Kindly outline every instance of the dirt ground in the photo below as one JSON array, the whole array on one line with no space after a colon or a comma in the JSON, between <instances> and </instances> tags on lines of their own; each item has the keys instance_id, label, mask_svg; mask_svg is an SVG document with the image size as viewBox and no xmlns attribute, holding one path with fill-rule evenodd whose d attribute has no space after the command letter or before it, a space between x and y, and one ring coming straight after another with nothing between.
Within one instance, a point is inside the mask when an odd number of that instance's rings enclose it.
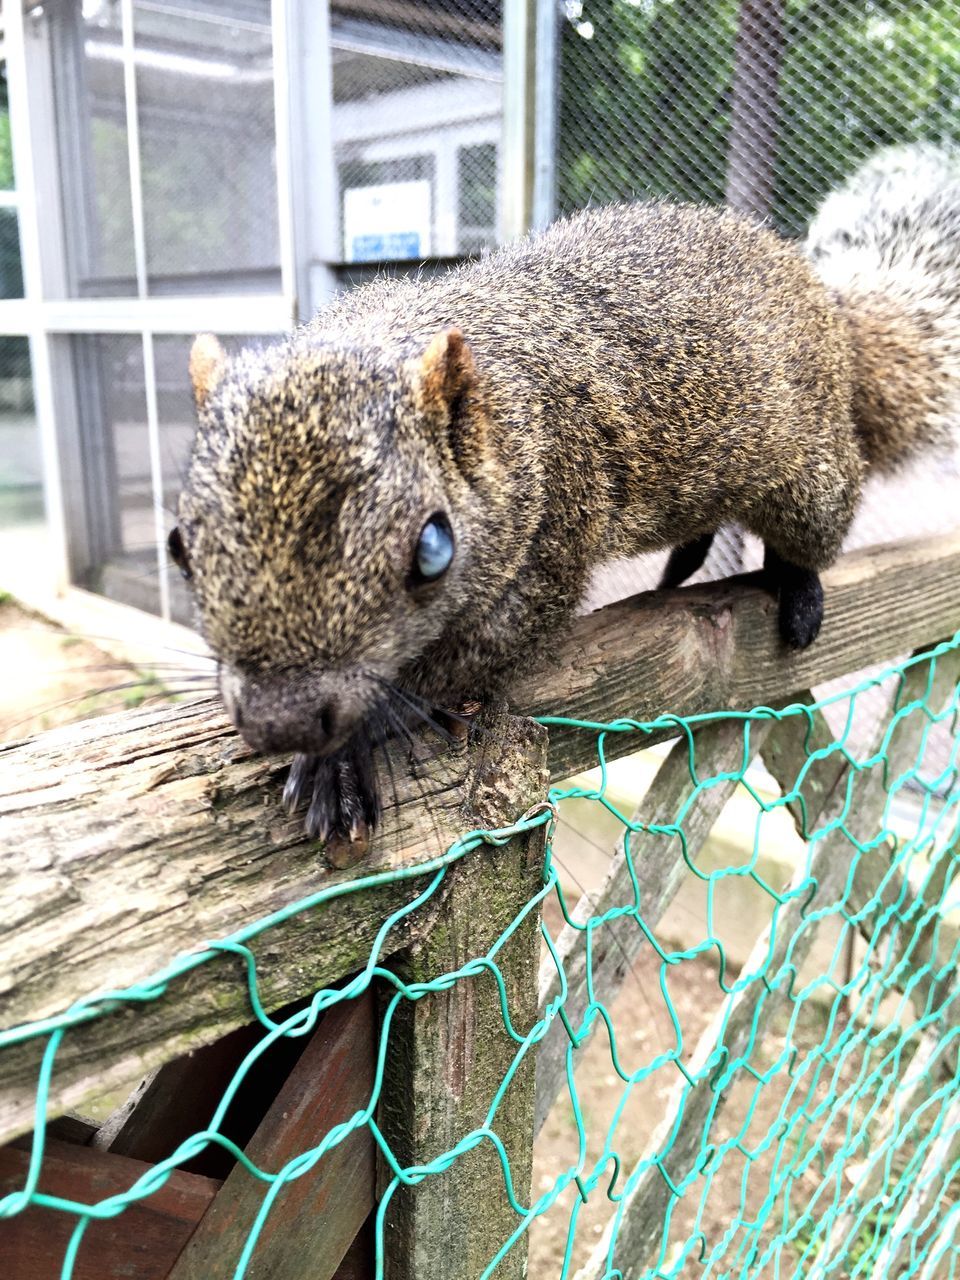
<instances>
[{"instance_id":1,"label":"dirt ground","mask_svg":"<svg viewBox=\"0 0 960 1280\"><path fill-rule=\"evenodd\" d=\"M73 635L36 614L26 612L7 596L0 601L0 743L23 739L50 728L107 712L140 705L145 699L163 696L162 686L155 677L116 660L90 640Z\"/></svg>"},{"instance_id":2,"label":"dirt ground","mask_svg":"<svg viewBox=\"0 0 960 1280\"><path fill-rule=\"evenodd\" d=\"M157 678L113 659L90 640L69 634L5 599L0 606L0 742L15 740L63 723L167 695ZM778 1143L763 1140L783 1130L789 1073L780 1070L762 1089L746 1074L730 1089L725 1108L709 1134L713 1145L740 1140L674 1204L661 1266L669 1270L692 1231L701 1231L708 1250L733 1226L761 1212ZM660 963L651 946L644 947L611 1010L618 1053L625 1071L635 1071L674 1048L677 1034L660 989ZM608 1035L601 1030L586 1050L576 1078L586 1133L586 1168L591 1167L602 1152L610 1124L624 1097L624 1082L613 1068ZM623 1163L618 1189L665 1115L668 1100L681 1077L676 1064L667 1061L630 1091L610 1144ZM790 1205L802 1207L817 1195L826 1169L832 1178L821 1206L847 1191L861 1155L840 1117L822 1112L818 1121L819 1160L803 1167L792 1186ZM682 1040L684 1063L722 1000L715 960L700 958L675 965L668 974L668 990ZM559 1174L578 1162L580 1134L565 1092L548 1118L535 1146L533 1198L548 1192ZM562 1273L570 1220L579 1194L572 1184L556 1204L530 1227L530 1280L556 1280ZM567 1274L571 1278L597 1244L614 1207L599 1185L579 1211ZM681 895L663 921L659 940L663 946L682 947L705 936L698 904ZM811 1054L823 1042L830 1005L812 1000L803 1005L789 1048ZM788 1050L783 1017L759 1047L753 1066L765 1072ZM827 1080L834 1092L855 1084L859 1058L852 1053ZM793 1275L806 1237L801 1233L799 1243L787 1248L776 1264L778 1276ZM609 834L599 830L592 841L601 861L577 873L591 881L602 869ZM744 941L731 934L730 951L742 961L743 949L763 922L750 918ZM704 1274L696 1248L686 1258L680 1274L692 1277ZM808 1112L824 1099L827 1085L822 1081L805 1096ZM547 922L555 937L562 923L555 900L547 903ZM735 1257L742 1235L735 1237L716 1274L726 1274ZM726 913L741 926L753 908L743 902ZM832 939L814 962L823 970L835 944ZM833 1157L846 1148L852 1152L847 1169ZM781 1205L767 1206L774 1229Z\"/></svg>"}]
</instances>

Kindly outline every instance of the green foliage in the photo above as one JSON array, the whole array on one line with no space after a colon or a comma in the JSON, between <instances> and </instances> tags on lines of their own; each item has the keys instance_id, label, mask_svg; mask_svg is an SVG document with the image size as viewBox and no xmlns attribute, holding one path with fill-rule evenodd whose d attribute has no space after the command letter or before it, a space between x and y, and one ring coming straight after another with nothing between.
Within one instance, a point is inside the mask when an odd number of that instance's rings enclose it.
<instances>
[{"instance_id":1,"label":"green foliage","mask_svg":"<svg viewBox=\"0 0 960 1280\"><path fill-rule=\"evenodd\" d=\"M715 203L723 200L739 0L584 0L567 6L573 16L563 26L559 176L560 205L566 209L644 194ZM784 231L799 233L820 197L880 146L919 139L942 142L958 135L956 102L960 101L960 0L918 4L897 0L786 0L773 219Z\"/></svg>"},{"instance_id":2,"label":"green foliage","mask_svg":"<svg viewBox=\"0 0 960 1280\"><path fill-rule=\"evenodd\" d=\"M3 104L0 108L0 189L11 190L14 186L14 178L9 110Z\"/></svg>"},{"instance_id":3,"label":"green foliage","mask_svg":"<svg viewBox=\"0 0 960 1280\"><path fill-rule=\"evenodd\" d=\"M15 187L7 84L5 70L0 70L0 190L11 190Z\"/></svg>"}]
</instances>

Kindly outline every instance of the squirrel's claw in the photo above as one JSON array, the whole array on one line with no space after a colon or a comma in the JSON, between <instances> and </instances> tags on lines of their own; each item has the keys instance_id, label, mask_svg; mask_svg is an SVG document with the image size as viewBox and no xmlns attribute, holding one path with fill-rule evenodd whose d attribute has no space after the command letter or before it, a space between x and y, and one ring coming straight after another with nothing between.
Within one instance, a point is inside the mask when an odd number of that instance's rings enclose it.
<instances>
[{"instance_id":1,"label":"squirrel's claw","mask_svg":"<svg viewBox=\"0 0 960 1280\"><path fill-rule=\"evenodd\" d=\"M326 855L331 864L340 868L353 865L365 855L380 817L380 803L376 775L369 749L349 743L331 756L295 755L283 794L283 803L290 813L306 805L305 828L308 838L323 840Z\"/></svg>"},{"instance_id":2,"label":"squirrel's claw","mask_svg":"<svg viewBox=\"0 0 960 1280\"><path fill-rule=\"evenodd\" d=\"M292 814L312 797L314 775L319 757L305 754L299 754L294 756L289 774L284 787L282 802L288 813Z\"/></svg>"}]
</instances>

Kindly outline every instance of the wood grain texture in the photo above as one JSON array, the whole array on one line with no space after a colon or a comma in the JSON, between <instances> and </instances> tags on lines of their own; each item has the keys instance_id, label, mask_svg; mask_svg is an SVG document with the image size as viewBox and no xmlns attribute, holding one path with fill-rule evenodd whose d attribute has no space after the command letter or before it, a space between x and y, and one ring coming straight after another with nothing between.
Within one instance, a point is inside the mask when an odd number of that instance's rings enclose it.
<instances>
[{"instance_id":1,"label":"wood grain texture","mask_svg":"<svg viewBox=\"0 0 960 1280\"><path fill-rule=\"evenodd\" d=\"M202 1176L175 1171L159 1191L113 1218L91 1224L83 1238L72 1280L166 1280L169 1270L214 1197L219 1184ZM138 1161L51 1139L46 1147L39 1191L89 1205L129 1189L151 1166ZM64 1253L78 1219L72 1214L37 1206L0 1223L0 1273L12 1280L59 1280ZM23 1187L30 1158L28 1149L9 1147L0 1150L0 1196Z\"/></svg>"},{"instance_id":2,"label":"wood grain texture","mask_svg":"<svg viewBox=\"0 0 960 1280\"><path fill-rule=\"evenodd\" d=\"M939 1221L955 1208L951 1174L960 1158L960 1095L955 1093L945 1108L940 1133L931 1144L921 1165L914 1178L911 1190L897 1217L886 1230L884 1244L873 1262L874 1274L880 1276L909 1275L914 1269L912 1257L917 1246L927 1232L935 1236ZM942 1260L943 1274L947 1274L945 1256Z\"/></svg>"},{"instance_id":3,"label":"wood grain texture","mask_svg":"<svg viewBox=\"0 0 960 1280\"><path fill-rule=\"evenodd\" d=\"M912 1055L907 1048L898 1062L897 1080L887 1093L886 1101L868 1128L858 1131L858 1147L852 1151L859 1171L842 1210L835 1218L818 1254L825 1261L847 1259L872 1210L883 1207L884 1187L904 1142L905 1121L930 1098L932 1088L955 1076L954 1065L947 1062L956 1050L939 1032L927 1031L918 1034ZM914 1145L917 1135L912 1133L910 1145Z\"/></svg>"},{"instance_id":4,"label":"wood grain texture","mask_svg":"<svg viewBox=\"0 0 960 1280\"><path fill-rule=\"evenodd\" d=\"M485 1125L495 1095L511 1069L519 1047L506 1031L495 978L482 970L418 1000L399 1002L390 1028L385 1079L378 1122L402 1168L419 1167L436 1159ZM508 1202L500 1159L487 1139L460 1155L447 1170L430 1175L414 1186L400 1186L388 1202L384 1232L386 1280L476 1280L521 1221ZM448 874L442 910L429 933L398 963L405 979L426 983L486 955L542 885L544 830L542 826L482 854L471 866L459 864ZM535 1046L516 1070L489 1126L507 1150L515 1195L521 1204L531 1203ZM539 912L532 910L495 956L505 984L510 1019L517 1034L524 1036L537 1021L537 976L539 953ZM527 801L535 802L545 787L545 742L539 758L529 752L520 767L528 782ZM497 1268L497 1280L519 1280L527 1274L525 1233ZM385 1162L381 1163L380 1194L387 1192L393 1174ZM518 762L503 762L504 777L518 773Z\"/></svg>"},{"instance_id":5,"label":"wood grain texture","mask_svg":"<svg viewBox=\"0 0 960 1280\"><path fill-rule=\"evenodd\" d=\"M301 818L286 816L280 803L285 763L253 757L210 704L120 715L63 730L1 752L0 817L6 854L0 879L0 1028L63 1012L77 997L142 980L175 957L323 889L436 856L464 831L510 824L530 802L529 774L499 768L499 761L516 763L546 733L528 722L502 716L465 748L445 753L412 777L404 758L394 761L399 804L386 812L382 840L363 867L336 872L324 864L319 844L303 840ZM241 960L225 954L174 981L161 999L141 1006L126 1004L93 1022L72 1028L59 1050L51 1095L51 1114L65 1111L113 1089L131 1088L159 1066L250 1021L250 1002ZM364 964L384 919L423 890L423 880L396 882L336 899L271 928L254 942L262 1000L269 1010L308 994ZM0 1141L32 1128L33 1099L43 1040L0 1049ZM401 949L429 927L435 905L428 904L387 939L386 954Z\"/></svg>"},{"instance_id":6,"label":"wood grain texture","mask_svg":"<svg viewBox=\"0 0 960 1280\"><path fill-rule=\"evenodd\" d=\"M375 1236L374 1215L371 1214L350 1247L332 1280L374 1280L375 1272Z\"/></svg>"},{"instance_id":7,"label":"wood grain texture","mask_svg":"<svg viewBox=\"0 0 960 1280\"><path fill-rule=\"evenodd\" d=\"M361 868L334 872L279 804L287 760L253 758L212 702L200 702L159 710L140 710L68 727L0 750L0 1028L62 1012L78 996L139 981L174 957L321 888L434 855L471 825L492 825L471 801L481 757L480 738L462 753L446 754L411 778L405 759L394 759L399 804L388 807L382 836ZM749 579L639 597L579 619L550 666L519 685L514 701L521 710L600 718L681 714L779 701L798 687L898 655L960 628L960 535L856 552L826 574L827 618L820 640L802 655L784 653L776 634L773 602ZM177 981L168 996L147 1008L125 1008L70 1033L58 1056L51 1111L80 1108L97 1093L132 1086L162 1063L218 1038L248 1019L249 1009L237 959L224 957ZM380 921L415 894L416 885L396 884L337 901L271 930L256 946L265 1003L274 1008L348 972L364 960ZM0 1138L13 1136L31 1125L32 1096L42 1044L0 1050ZM594 761L592 735L559 728L551 732L551 775L566 775ZM396 951L429 922L427 910L388 943ZM607 739L610 757L637 748L635 734Z\"/></svg>"},{"instance_id":8,"label":"wood grain texture","mask_svg":"<svg viewBox=\"0 0 960 1280\"><path fill-rule=\"evenodd\" d=\"M960 631L960 532L945 536L886 545L851 553L822 575L826 599L824 624L816 643L801 653L786 650L778 636L775 601L759 586L759 574L668 592L647 593L609 606L579 619L565 643L558 645L554 661L519 683L510 702L516 714L568 716L608 723L618 717L653 719L664 713L687 715L765 705L783 705L794 692L875 664L888 662ZM562 778L594 763L591 737L575 730L552 726L549 758L552 778ZM607 736L606 749L610 758L631 752L655 738L624 734Z\"/></svg>"},{"instance_id":9,"label":"wood grain texture","mask_svg":"<svg viewBox=\"0 0 960 1280\"><path fill-rule=\"evenodd\" d=\"M372 990L357 1000L336 1005L326 1014L245 1150L257 1167L276 1173L298 1156L313 1149L334 1128L368 1106L373 1091L378 1019ZM332 1280L374 1205L376 1166L374 1140L365 1126L326 1153L312 1169L290 1182L274 1202L245 1275L251 1280ZM231 1172L169 1275L169 1280L229 1280L268 1187L239 1165Z\"/></svg>"},{"instance_id":10,"label":"wood grain texture","mask_svg":"<svg viewBox=\"0 0 960 1280\"><path fill-rule=\"evenodd\" d=\"M153 1163L164 1159L195 1132L206 1128L224 1092L247 1054L262 1040L266 1029L258 1022L233 1031L217 1041L163 1065L147 1079L105 1120L89 1143L94 1147ZM269 1105L295 1065L304 1047L303 1039L281 1038L251 1064L236 1090L220 1132L243 1149L263 1119ZM189 1171L222 1180L229 1174L235 1162L230 1152L212 1143L183 1166ZM281 1019L288 1011L282 1010L275 1015Z\"/></svg>"}]
</instances>

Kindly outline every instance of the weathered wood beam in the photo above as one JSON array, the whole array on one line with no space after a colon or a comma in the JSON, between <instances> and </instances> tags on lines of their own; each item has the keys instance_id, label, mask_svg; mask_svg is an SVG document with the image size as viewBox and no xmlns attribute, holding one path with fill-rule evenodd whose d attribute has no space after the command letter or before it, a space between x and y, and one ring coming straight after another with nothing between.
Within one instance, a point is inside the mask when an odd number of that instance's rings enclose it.
<instances>
[{"instance_id":1,"label":"weathered wood beam","mask_svg":"<svg viewBox=\"0 0 960 1280\"><path fill-rule=\"evenodd\" d=\"M371 1214L355 1239L332 1280L371 1280L375 1273L375 1235L374 1214Z\"/></svg>"},{"instance_id":2,"label":"weathered wood beam","mask_svg":"<svg viewBox=\"0 0 960 1280\"><path fill-rule=\"evenodd\" d=\"M192 1053L168 1062L146 1078L104 1122L90 1139L90 1146L154 1163L166 1158L178 1145L199 1130L204 1130L241 1062L266 1033L264 1027L258 1022L242 1027ZM282 1039L251 1066L233 1100L221 1132L240 1147L245 1146L303 1049L303 1041ZM213 1143L187 1164L188 1170L223 1180L234 1166L233 1155Z\"/></svg>"},{"instance_id":3,"label":"weathered wood beam","mask_svg":"<svg viewBox=\"0 0 960 1280\"><path fill-rule=\"evenodd\" d=\"M355 879L361 871L333 872L279 805L286 760L253 758L211 702L132 712L62 729L0 751L0 819L4 853L0 875L0 1028L62 1012L78 994L118 988L143 978L181 954L320 889ZM772 600L749 579L636 598L578 620L551 669L517 688L521 709L609 720L619 715L653 716L667 709L680 714L780 700L803 681L819 681L933 641L960 626L960 535L866 551L848 557L826 575L827 621L819 641L802 655L785 654L777 637ZM130 1086L167 1060L217 1038L248 1019L237 958L224 957L177 981L175 998L114 1015L70 1032L59 1054L50 1108L59 1111L82 1105L95 1091ZM380 920L414 895L414 887L401 882L343 898L271 930L257 945L264 1000L274 1008L362 964ZM394 759L399 805L388 809L383 834L361 870L365 874L409 865L435 854L484 813L463 810L485 754L480 740L467 753L445 756L413 781L402 759ZM21 1132L32 1122L30 1097L43 1045L35 1043L0 1050L0 1138ZM594 762L592 735L558 728L551 733L551 773L560 777ZM628 733L607 739L610 757L637 748L639 737ZM409 922L387 946L396 951L408 940ZM291 953L302 960L296 968L283 963Z\"/></svg>"},{"instance_id":4,"label":"weathered wood beam","mask_svg":"<svg viewBox=\"0 0 960 1280\"><path fill-rule=\"evenodd\" d=\"M887 957L886 969L892 971L902 964L905 970L899 989L909 986L911 1000L921 1018L931 998L946 999L958 980L953 963L960 932L937 911L955 877L956 863L950 852L959 820L955 812L947 814L950 830L941 837L941 850L925 879L922 902L918 900L905 870L895 864L896 856L885 843L866 851L857 859L848 899L849 912L859 916L858 929L868 944L891 913L904 923L897 933L894 952ZM922 696L932 714L941 715L956 702L960 673L960 650L950 650L938 658L931 674L929 663L918 664L908 672L897 706ZM767 766L777 778L796 778L808 754L834 743L834 734L821 711L811 717L806 742L777 735L763 747ZM914 765L922 745L925 718L915 712L894 726L889 749L891 785L897 780L898 773ZM802 787L808 805L819 804L825 791L833 789L847 770L846 758L837 751L808 773ZM790 807L799 832L803 835L803 811L795 802ZM873 795L881 795L877 779L872 782Z\"/></svg>"},{"instance_id":5,"label":"weathered wood beam","mask_svg":"<svg viewBox=\"0 0 960 1280\"><path fill-rule=\"evenodd\" d=\"M74 1280L165 1280L173 1263L210 1204L219 1186L214 1180L175 1170L165 1185L144 1201L135 1202L116 1217L92 1222L85 1233L72 1274ZM146 1163L51 1139L47 1144L39 1188L45 1194L93 1205L128 1189L151 1168ZM74 1214L38 1205L0 1223L0 1274L22 1280L55 1280L60 1276L64 1254L78 1220ZM9 1146L0 1150L0 1197L24 1187L30 1159L29 1149Z\"/></svg>"},{"instance_id":6,"label":"weathered wood beam","mask_svg":"<svg viewBox=\"0 0 960 1280\"><path fill-rule=\"evenodd\" d=\"M377 1017L373 992L369 989L362 997L335 1005L327 1012L244 1152L254 1164L268 1173L278 1173L294 1159L316 1147L337 1126L367 1108L372 1098L377 1041ZM253 1280L263 1276L275 1280L332 1280L374 1205L376 1157L372 1134L365 1125L327 1152L314 1167L288 1182L275 1200L258 1239L246 1274ZM235 1273L240 1253L270 1187L237 1164L225 1181L169 1275L168 1280L229 1280Z\"/></svg>"},{"instance_id":7,"label":"weathered wood beam","mask_svg":"<svg viewBox=\"0 0 960 1280\"><path fill-rule=\"evenodd\" d=\"M813 1243L817 1256L825 1262L847 1258L871 1210L883 1207L885 1181L890 1175L890 1167L898 1147L906 1142L912 1149L918 1134L904 1127L903 1118L910 1115L930 1097L931 1083L940 1075L951 1075L944 1061L952 1055L956 1061L956 1047L938 1030L923 1031L918 1037L914 1052L907 1058L898 1058L898 1076L880 1113L872 1122L862 1147L855 1155L862 1153L861 1172L847 1194L842 1208L831 1223L824 1244Z\"/></svg>"},{"instance_id":8,"label":"weathered wood beam","mask_svg":"<svg viewBox=\"0 0 960 1280\"><path fill-rule=\"evenodd\" d=\"M540 944L539 910L527 909L542 888L544 829L539 827L450 870L441 910L431 930L406 955L394 958L394 968L407 982L428 983L472 963L472 973L415 1000L401 999L388 1024L393 988L384 982L383 1035L388 1035L384 1084L377 1121L401 1169L422 1168L482 1129L496 1134L506 1150L514 1194L522 1207L531 1203L536 1045L531 1043L518 1066L514 1063L521 1046L507 1031L495 975L476 964L498 946L493 958L502 976L510 1022L516 1035L526 1037L537 1021L537 974ZM509 1203L501 1161L491 1140L486 1136L463 1151L449 1166L412 1185L394 1184L394 1169L382 1159L379 1179L381 1207L386 1196L384 1239L386 1280L465 1280L481 1274L523 1221ZM518 1280L527 1275L527 1235L523 1233L496 1268L497 1278ZM535 803L546 785L545 742L539 760L532 751L527 757L528 802ZM519 919L519 925L503 943L504 932ZM494 1111L496 1093L509 1081Z\"/></svg>"},{"instance_id":9,"label":"weathered wood beam","mask_svg":"<svg viewBox=\"0 0 960 1280\"><path fill-rule=\"evenodd\" d=\"M568 987L563 1009L574 1029L581 1025L589 1002L588 979L608 1007L614 1002L637 954L648 941L632 916L612 920L592 934L592 969L588 971L586 922L634 902L634 883L621 838L612 854L607 874L597 893L582 896L572 914L574 923L565 925L555 945ZM630 837L631 863L639 888L640 907L645 925L654 929L689 873L678 838L644 831ZM649 825L672 825L691 787L687 739L676 740L631 820ZM744 763L744 728L741 722L721 721L702 727L695 736L697 769L701 779L739 770ZM566 1081L566 1062L570 1039L562 1021L555 1019L541 1045L537 1063L536 1128L538 1132ZM730 778L704 791L684 824L687 858L695 861L722 810L738 784ZM540 978L540 1016L561 991L557 965L549 956L542 962ZM757 751L770 729L770 721L753 724L750 737L751 756ZM575 1065L589 1040L587 1035L574 1054Z\"/></svg>"},{"instance_id":10,"label":"weathered wood beam","mask_svg":"<svg viewBox=\"0 0 960 1280\"><path fill-rule=\"evenodd\" d=\"M901 1274L914 1250L913 1245L927 1232L935 1236L937 1223L930 1218L938 1205L942 1204L944 1216L950 1211L954 1203L951 1185L960 1157L960 1094L955 1094L945 1109L939 1134L931 1145L915 1178L910 1192L898 1215L886 1231L884 1243L874 1262L874 1275L893 1276ZM914 1270L913 1266L908 1266L907 1273Z\"/></svg>"},{"instance_id":11,"label":"weathered wood beam","mask_svg":"<svg viewBox=\"0 0 960 1280\"><path fill-rule=\"evenodd\" d=\"M925 1241L925 1259L917 1280L941 1280L945 1266L949 1266L956 1249L957 1234L960 1229L960 1203L954 1201L945 1208L935 1233Z\"/></svg>"},{"instance_id":12,"label":"weathered wood beam","mask_svg":"<svg viewBox=\"0 0 960 1280\"><path fill-rule=\"evenodd\" d=\"M0 877L0 1029L63 1013L79 995L117 990L148 977L173 960L316 893L351 884L360 876L397 871L440 854L464 831L508 825L526 809L531 792L525 752L545 732L525 721L502 718L461 751L447 752L414 777L402 755L393 760L398 804L386 811L382 836L363 868L337 872L324 864L320 844L303 840L302 816L288 817L281 806L283 761L253 758L223 719L206 705L193 704L90 721L1 752L0 816L7 851ZM245 966L236 955L222 955L174 980L160 999L141 1004L120 1001L115 1011L69 1030L58 1052L51 1089L50 1114L77 1107L111 1090L133 1087L156 1067L251 1021ZM306 995L365 964L381 924L393 911L414 900L426 882L399 880L347 894L277 924L254 939L261 999L270 1010ZM4 1046L0 1030L0 1142L32 1127L33 1100L44 1039ZM387 954L400 949L429 927L435 904L428 904L388 937Z\"/></svg>"},{"instance_id":13,"label":"weathered wood beam","mask_svg":"<svg viewBox=\"0 0 960 1280\"><path fill-rule=\"evenodd\" d=\"M514 691L510 707L519 714L570 717L606 723L621 717L649 720L666 713L682 715L783 704L795 691L896 658L951 636L960 630L960 532L943 537L897 543L850 553L823 575L826 601L824 625L816 642L801 653L785 650L776 628L776 606L756 574L670 592L647 593L606 607L579 619L567 641L557 646L555 661L525 678ZM550 730L551 777L564 778L596 762L590 736L558 725ZM605 747L608 758L626 754L669 733L654 735L608 734Z\"/></svg>"}]
</instances>

